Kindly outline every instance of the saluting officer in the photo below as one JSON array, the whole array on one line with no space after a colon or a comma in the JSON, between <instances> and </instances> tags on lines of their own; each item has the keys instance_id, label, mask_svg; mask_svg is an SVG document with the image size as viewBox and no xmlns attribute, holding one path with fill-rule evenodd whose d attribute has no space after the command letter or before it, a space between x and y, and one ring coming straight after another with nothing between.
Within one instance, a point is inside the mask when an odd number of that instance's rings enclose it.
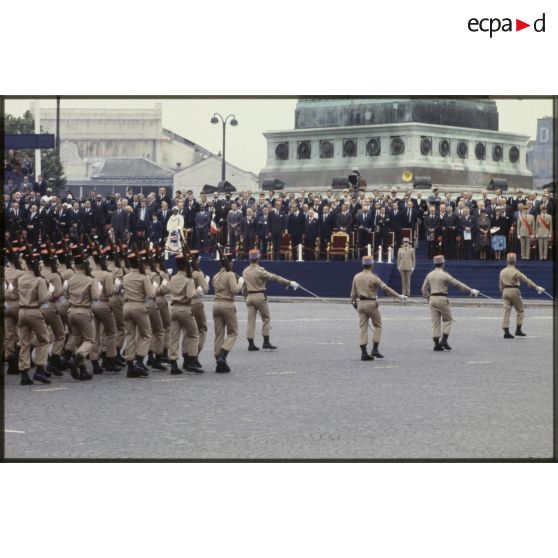
<instances>
[{"instance_id":1,"label":"saluting officer","mask_svg":"<svg viewBox=\"0 0 558 558\"><path fill-rule=\"evenodd\" d=\"M48 302L50 294L46 281L40 272L40 254L34 254L26 259L28 270L18 278L19 305L18 326L18 334L20 342L19 367L21 374L21 385L33 385L33 380L48 384L49 382L45 368L47 364L49 337L47 327L40 308ZM36 368L32 381L29 377L28 372L31 365L31 340L33 333L36 338L35 356Z\"/></svg>"},{"instance_id":2,"label":"saluting officer","mask_svg":"<svg viewBox=\"0 0 558 558\"><path fill-rule=\"evenodd\" d=\"M471 294L476 297L480 294L478 290L472 288L457 280L444 270L444 266L445 260L443 255L434 256L434 263L435 269L427 275L422 286L422 295L428 299L431 312L431 318L433 331L434 351L452 350L447 341L451 330L451 325L453 321L448 296L448 285L451 285ZM442 323L443 323L442 341L440 343L440 338Z\"/></svg>"},{"instance_id":3,"label":"saluting officer","mask_svg":"<svg viewBox=\"0 0 558 558\"><path fill-rule=\"evenodd\" d=\"M416 263L415 248L411 246L409 237L405 237L403 240L403 246L399 249L397 257L397 265L401 276L402 284L402 294L406 296L410 296L411 276L414 270Z\"/></svg>"},{"instance_id":4,"label":"saluting officer","mask_svg":"<svg viewBox=\"0 0 558 558\"><path fill-rule=\"evenodd\" d=\"M213 307L213 314L215 334L214 347L214 352L216 360L216 373L223 373L231 372L226 360L227 356L232 349L236 341L238 333L238 323L234 299L235 295L241 291L245 281L242 277L238 278L231 267L231 254L223 254L221 261L221 268L212 280L215 296ZM225 337L225 327L227 336Z\"/></svg>"},{"instance_id":5,"label":"saluting officer","mask_svg":"<svg viewBox=\"0 0 558 558\"><path fill-rule=\"evenodd\" d=\"M244 269L243 275L244 281L243 291L246 297L246 302L248 314L247 321L247 339L249 344L248 351L256 351L260 349L254 343L256 316L259 312L263 322L262 332L264 341L262 348L267 349L275 349L276 347L271 344L269 340L271 326L269 308L267 303L266 290L266 284L268 280L274 281L286 286L291 286L294 290L298 289L299 284L269 272L259 265L260 253L258 249L254 249L249 252L250 265Z\"/></svg>"},{"instance_id":6,"label":"saluting officer","mask_svg":"<svg viewBox=\"0 0 558 558\"><path fill-rule=\"evenodd\" d=\"M379 351L379 344L381 340L382 328L382 322L377 299L377 293L378 289L382 289L385 293L401 300L407 300L406 296L400 295L383 282L379 277L372 272L372 268L374 261L372 256L364 256L362 259L363 270L354 276L352 284L351 295L351 300L354 308L358 311L360 330L360 338L361 360L365 361L374 360L374 357L383 358L383 355ZM373 334L373 349L370 355L367 353L368 333L368 329L369 319L374 329Z\"/></svg>"},{"instance_id":7,"label":"saluting officer","mask_svg":"<svg viewBox=\"0 0 558 558\"><path fill-rule=\"evenodd\" d=\"M536 290L538 294L544 293L544 288L537 285L516 268L516 263L517 257L516 253L511 252L507 254L507 266L500 272L499 279L499 287L502 293L502 297L504 305L504 310L502 323L502 327L504 331L504 338L510 339L515 337L509 333L510 318L512 306L516 311L516 336L527 336L522 330L522 326L524 318L524 307L520 289L521 282Z\"/></svg>"}]
</instances>

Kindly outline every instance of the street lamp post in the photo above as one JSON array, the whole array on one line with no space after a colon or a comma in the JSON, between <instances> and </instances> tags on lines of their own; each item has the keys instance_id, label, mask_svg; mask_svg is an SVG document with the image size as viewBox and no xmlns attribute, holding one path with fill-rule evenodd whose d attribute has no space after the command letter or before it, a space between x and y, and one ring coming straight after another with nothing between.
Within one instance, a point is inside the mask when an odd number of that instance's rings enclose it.
<instances>
[{"instance_id":1,"label":"street lamp post","mask_svg":"<svg viewBox=\"0 0 558 558\"><path fill-rule=\"evenodd\" d=\"M226 117L224 117L219 113L214 113L214 114L210 121L213 124L218 124L220 120L222 123L222 133L223 137L222 142L222 162L221 177L221 181L224 185L225 180L226 170L225 150L226 146L226 126L230 118L230 126L238 126L238 121L234 114L230 114Z\"/></svg>"}]
</instances>

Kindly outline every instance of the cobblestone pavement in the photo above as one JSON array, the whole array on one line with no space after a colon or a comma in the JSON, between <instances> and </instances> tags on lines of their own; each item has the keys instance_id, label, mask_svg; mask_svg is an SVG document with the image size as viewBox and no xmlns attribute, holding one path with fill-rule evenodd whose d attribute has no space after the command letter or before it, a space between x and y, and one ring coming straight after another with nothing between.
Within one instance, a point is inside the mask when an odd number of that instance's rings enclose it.
<instances>
[{"instance_id":1,"label":"cobblestone pavement","mask_svg":"<svg viewBox=\"0 0 558 558\"><path fill-rule=\"evenodd\" d=\"M148 379L127 380L124 372L95 376L91 382L74 382L67 372L49 385L19 386L17 377L5 376L5 454L7 458L236 458L251 459L310 458L547 458L552 456L552 307L528 307L524 328L527 338L504 341L500 327L501 309L488 306L455 307L451 352L433 353L428 309L415 304L382 306L384 327L381 349L386 358L369 362L360 362L357 315L350 305L327 305L323 303L272 303L272 342L279 346L275 351L248 352L244 336L246 317L245 305L239 301L240 338L228 359L234 371L228 375L215 374L212 355L213 325L209 319L209 337L200 359L206 370L204 375L171 377L169 373L152 371ZM211 319L211 302L205 310Z\"/></svg>"}]
</instances>

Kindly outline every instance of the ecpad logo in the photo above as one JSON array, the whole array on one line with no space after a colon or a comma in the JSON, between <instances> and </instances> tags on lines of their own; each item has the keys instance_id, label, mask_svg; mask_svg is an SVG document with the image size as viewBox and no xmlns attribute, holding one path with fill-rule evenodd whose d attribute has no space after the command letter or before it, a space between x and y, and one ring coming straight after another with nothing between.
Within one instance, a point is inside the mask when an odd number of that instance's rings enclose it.
<instances>
[{"instance_id":1,"label":"ecpad logo","mask_svg":"<svg viewBox=\"0 0 558 558\"><path fill-rule=\"evenodd\" d=\"M512 32L513 30L512 18L484 18L480 19L472 18L468 22L468 29L472 32L489 32L491 39L493 34L500 31L505 32ZM545 13L543 13L541 18L535 20L533 24L533 28L535 32L545 32ZM515 31L520 31L528 27L532 25L519 19L515 19Z\"/></svg>"}]
</instances>

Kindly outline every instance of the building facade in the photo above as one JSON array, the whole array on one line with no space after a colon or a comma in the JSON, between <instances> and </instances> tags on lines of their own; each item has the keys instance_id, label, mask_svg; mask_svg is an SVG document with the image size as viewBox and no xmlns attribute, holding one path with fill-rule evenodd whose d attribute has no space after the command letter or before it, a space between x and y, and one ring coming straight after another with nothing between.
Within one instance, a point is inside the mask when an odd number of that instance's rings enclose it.
<instances>
[{"instance_id":1,"label":"building facade","mask_svg":"<svg viewBox=\"0 0 558 558\"><path fill-rule=\"evenodd\" d=\"M544 187L553 182L553 157L554 135L555 120L550 115L537 120L537 135L536 140L532 142L531 149L528 153L527 161L527 165L533 174L534 180L534 187L538 189Z\"/></svg>"}]
</instances>

